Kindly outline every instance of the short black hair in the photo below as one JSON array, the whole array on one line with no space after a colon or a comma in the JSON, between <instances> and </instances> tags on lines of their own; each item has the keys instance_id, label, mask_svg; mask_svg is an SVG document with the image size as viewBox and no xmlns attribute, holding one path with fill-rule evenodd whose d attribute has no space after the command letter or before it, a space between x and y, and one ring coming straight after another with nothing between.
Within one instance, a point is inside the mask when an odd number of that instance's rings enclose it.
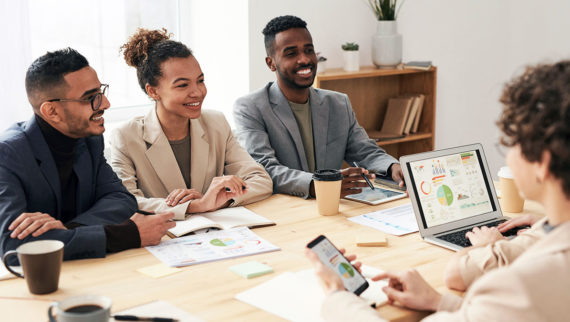
<instances>
[{"instance_id":1,"label":"short black hair","mask_svg":"<svg viewBox=\"0 0 570 322\"><path fill-rule=\"evenodd\" d=\"M273 55L273 47L275 40L275 35L280 32L288 30L294 28L302 28L306 29L307 23L303 20L298 17L290 15L285 15L274 18L268 22L262 32L264 36L264 42L266 50L267 55L269 56Z\"/></svg>"},{"instance_id":2,"label":"short black hair","mask_svg":"<svg viewBox=\"0 0 570 322\"><path fill-rule=\"evenodd\" d=\"M53 92L67 87L64 77L66 74L77 71L85 67L89 66L87 59L77 51L69 47L47 53L37 59L31 64L26 73L25 84L28 99L35 110L38 110L44 99L55 98L47 96L61 94Z\"/></svg>"}]
</instances>

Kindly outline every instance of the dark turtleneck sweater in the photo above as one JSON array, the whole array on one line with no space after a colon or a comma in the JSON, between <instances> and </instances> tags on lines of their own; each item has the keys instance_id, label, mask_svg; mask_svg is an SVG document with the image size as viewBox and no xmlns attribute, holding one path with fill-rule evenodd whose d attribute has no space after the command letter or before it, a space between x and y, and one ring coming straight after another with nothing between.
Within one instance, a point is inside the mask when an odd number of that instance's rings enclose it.
<instances>
[{"instance_id":1,"label":"dark turtleneck sweater","mask_svg":"<svg viewBox=\"0 0 570 322\"><path fill-rule=\"evenodd\" d=\"M35 117L38 124L54 159L59 176L60 182L62 202L61 216L60 219L67 229L73 229L82 225L72 221L78 214L76 201L77 195L78 179L73 169L76 149L78 139L71 138L61 133L50 125L37 114ZM116 252L132 248L137 248L141 246L140 236L136 224L130 219L120 224L112 225L105 225L104 228L106 236L106 248L107 252Z\"/></svg>"}]
</instances>

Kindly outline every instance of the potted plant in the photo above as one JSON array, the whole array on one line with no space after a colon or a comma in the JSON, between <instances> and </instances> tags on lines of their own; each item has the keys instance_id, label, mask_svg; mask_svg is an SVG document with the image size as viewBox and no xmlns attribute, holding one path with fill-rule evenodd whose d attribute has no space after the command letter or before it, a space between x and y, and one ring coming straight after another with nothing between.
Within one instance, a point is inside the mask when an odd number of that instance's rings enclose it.
<instances>
[{"instance_id":1,"label":"potted plant","mask_svg":"<svg viewBox=\"0 0 570 322\"><path fill-rule=\"evenodd\" d=\"M316 53L317 57L317 63L318 61L317 68L317 73L320 74L324 73L326 69L326 64L327 58L323 56L320 52L318 52Z\"/></svg>"},{"instance_id":2,"label":"potted plant","mask_svg":"<svg viewBox=\"0 0 570 322\"><path fill-rule=\"evenodd\" d=\"M344 71L359 71L359 44L355 43L348 42L340 46L343 50L344 60Z\"/></svg>"},{"instance_id":3,"label":"potted plant","mask_svg":"<svg viewBox=\"0 0 570 322\"><path fill-rule=\"evenodd\" d=\"M402 7L403 1L398 6L398 0L367 0L368 3L377 20L377 29L376 33L373 37L372 50L372 59L374 64L379 68L393 68L401 62L402 58L402 36L397 33L397 26L396 21L399 11Z\"/></svg>"}]
</instances>

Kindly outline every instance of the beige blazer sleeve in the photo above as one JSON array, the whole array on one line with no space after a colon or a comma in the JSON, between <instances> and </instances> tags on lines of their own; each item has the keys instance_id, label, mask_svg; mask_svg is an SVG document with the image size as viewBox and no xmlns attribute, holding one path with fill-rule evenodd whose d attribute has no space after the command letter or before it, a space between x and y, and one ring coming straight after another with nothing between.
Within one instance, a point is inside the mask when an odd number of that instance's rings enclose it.
<instances>
[{"instance_id":1,"label":"beige blazer sleeve","mask_svg":"<svg viewBox=\"0 0 570 322\"><path fill-rule=\"evenodd\" d=\"M142 118L136 118L120 128L113 130L110 137L111 157L111 166L129 192L134 195L137 201L139 209L151 212L159 213L166 212L173 212L176 220L183 220L190 201L173 207L166 205L165 198L169 192L164 188L162 183L156 175L144 152L146 146L140 134Z\"/></svg>"},{"instance_id":2,"label":"beige blazer sleeve","mask_svg":"<svg viewBox=\"0 0 570 322\"><path fill-rule=\"evenodd\" d=\"M544 234L542 227L546 218L544 218L536 223L532 228L522 233L518 236L510 240L501 240L486 246L472 249L458 260L458 267L461 275L466 286L470 285L477 279L487 272L497 268L506 266L510 264L517 258L527 249L538 241Z\"/></svg>"},{"instance_id":3,"label":"beige blazer sleeve","mask_svg":"<svg viewBox=\"0 0 570 322\"><path fill-rule=\"evenodd\" d=\"M156 212L173 211L177 220L184 219L189 202L172 207L166 206L165 199L173 189L186 188L185 182L167 138L163 131L153 108L146 116L133 119L112 132L110 141L111 145L111 165L125 186L137 199L139 209ZM222 113L204 110L200 118L190 120L191 152L191 187L203 193L207 191L214 177L225 175L236 175L245 180L249 188L246 194L235 199L232 206L247 204L266 198L272 194L272 181L262 166L255 162L247 152L234 139L229 125Z\"/></svg>"},{"instance_id":4,"label":"beige blazer sleeve","mask_svg":"<svg viewBox=\"0 0 570 322\"><path fill-rule=\"evenodd\" d=\"M510 266L498 268L487 273L476 281L469 289L460 305L457 297L444 296L438 312L426 317L423 321L472 321L476 322L503 321L566 321L570 315L569 295L570 285L570 222L566 222L547 234L526 250ZM365 304L363 300L347 292L336 292L326 297L322 310L327 321L381 321L381 317L373 316L376 312Z\"/></svg>"},{"instance_id":5,"label":"beige blazer sleeve","mask_svg":"<svg viewBox=\"0 0 570 322\"><path fill-rule=\"evenodd\" d=\"M234 199L233 206L243 205L264 199L270 196L273 192L273 184L270 177L263 167L259 163L255 162L249 154L237 141L232 134L230 129L228 133L225 155L224 175L235 175L243 179L249 187L247 193Z\"/></svg>"}]
</instances>

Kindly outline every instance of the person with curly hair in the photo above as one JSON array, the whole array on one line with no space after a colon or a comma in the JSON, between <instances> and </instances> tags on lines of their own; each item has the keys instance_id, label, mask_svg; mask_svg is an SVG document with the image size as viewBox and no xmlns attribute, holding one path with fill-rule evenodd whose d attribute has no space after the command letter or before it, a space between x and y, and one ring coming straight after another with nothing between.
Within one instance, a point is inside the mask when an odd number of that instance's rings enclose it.
<instances>
[{"instance_id":1,"label":"person with curly hair","mask_svg":"<svg viewBox=\"0 0 570 322\"><path fill-rule=\"evenodd\" d=\"M337 92L313 88L312 85L317 72L317 59L311 35L306 26L306 22L296 16L280 16L269 21L263 31L267 56L265 62L269 69L276 74L277 81L269 83L262 88L237 100L234 105L234 118L236 125L236 137L252 156L256 160L264 166L273 180L275 192L288 194L305 198L315 197L312 176L315 170L330 169L341 169L344 160L350 164L357 162L366 169L389 177L402 186L404 185L402 170L397 160L378 147L375 141L371 140L365 131L358 123L347 95ZM367 183L361 180L363 173L374 179L375 175L362 168L353 167L340 170L344 177L341 190L341 197L360 192L362 187L367 187Z\"/></svg>"},{"instance_id":2,"label":"person with curly hair","mask_svg":"<svg viewBox=\"0 0 570 322\"><path fill-rule=\"evenodd\" d=\"M486 272L469 286L464 298L451 294L442 295L436 291L414 270L402 272L387 272L374 277L374 281L389 279L389 284L383 290L387 295L390 303L396 302L408 308L438 312L427 317L426 321L566 321L570 312L568 305L570 258L570 166L570 87L570 60L552 64L546 64L527 68L523 74L506 85L500 100L504 106L501 117L497 123L502 133L501 143L509 148L506 160L513 173L515 183L524 197L538 202L544 206L546 219L535 224L534 228L543 230L543 235L523 251L512 263ZM336 274L321 264L314 252L307 250L306 255L313 263L327 295L322 311L326 320L333 321L357 320L362 321L381 321L381 317L361 299L345 290L342 282Z\"/></svg>"},{"instance_id":3,"label":"person with curly hair","mask_svg":"<svg viewBox=\"0 0 570 322\"><path fill-rule=\"evenodd\" d=\"M264 199L272 194L272 181L261 165L256 163L234 138L229 125L222 113L201 108L207 92L204 75L198 62L188 47L180 42L172 40L166 30L153 30L139 29L121 48L128 65L136 68L138 81L141 88L155 103L155 107L144 116L134 118L114 131L111 136L111 164L125 186L136 198L140 209L151 212L169 211L174 213L176 219L184 219L186 214L210 211L225 207L241 205Z\"/></svg>"}]
</instances>

